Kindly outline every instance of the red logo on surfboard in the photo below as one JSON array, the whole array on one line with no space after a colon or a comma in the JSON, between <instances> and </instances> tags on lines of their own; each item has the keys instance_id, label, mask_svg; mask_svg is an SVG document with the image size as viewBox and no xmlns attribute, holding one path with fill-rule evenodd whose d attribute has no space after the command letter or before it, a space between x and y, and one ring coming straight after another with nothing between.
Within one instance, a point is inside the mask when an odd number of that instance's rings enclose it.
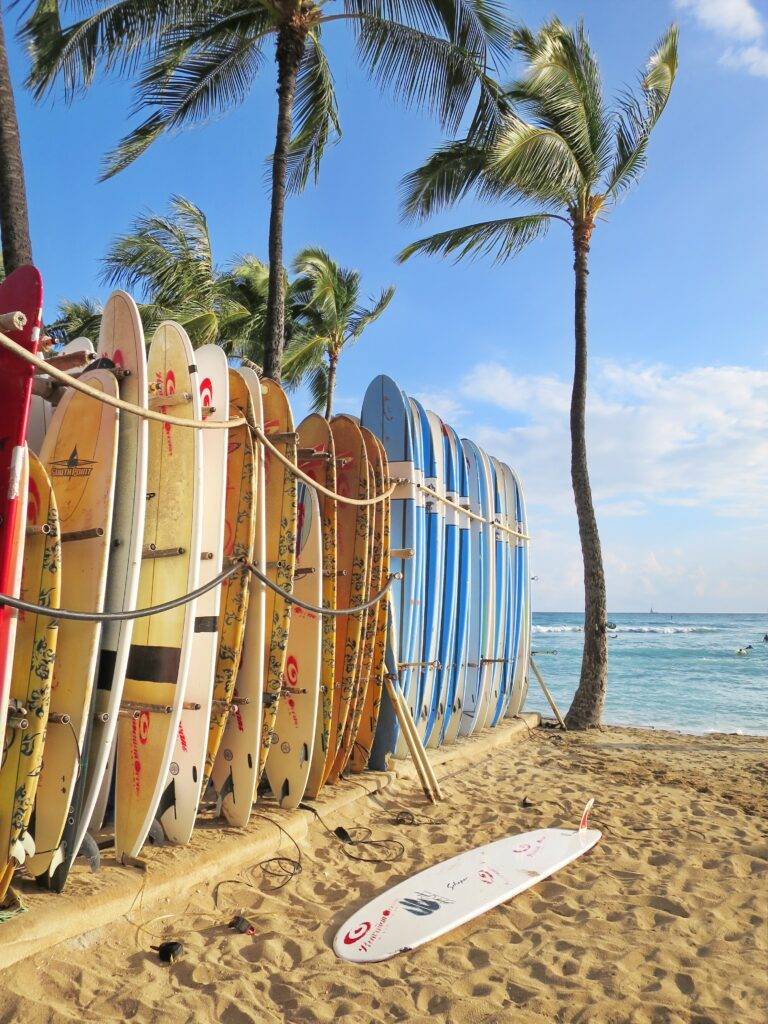
<instances>
[{"instance_id":1,"label":"red logo on surfboard","mask_svg":"<svg viewBox=\"0 0 768 1024\"><path fill-rule=\"evenodd\" d=\"M350 945L363 939L371 929L372 925L370 921L364 921L350 929L343 939L345 944Z\"/></svg>"}]
</instances>

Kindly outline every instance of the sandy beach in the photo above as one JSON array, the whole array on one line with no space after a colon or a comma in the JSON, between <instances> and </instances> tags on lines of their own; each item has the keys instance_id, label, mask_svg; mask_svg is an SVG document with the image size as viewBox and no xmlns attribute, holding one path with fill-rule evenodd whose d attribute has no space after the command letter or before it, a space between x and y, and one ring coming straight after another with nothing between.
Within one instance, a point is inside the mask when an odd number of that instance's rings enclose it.
<instances>
[{"instance_id":1,"label":"sandy beach","mask_svg":"<svg viewBox=\"0 0 768 1024\"><path fill-rule=\"evenodd\" d=\"M765 1020L768 943L768 847L764 825L768 804L768 741L732 735L693 736L649 730L611 728L599 733L566 735L542 727L519 742L489 751L476 766L443 771L444 804L430 808L409 779L364 800L346 820L337 817L326 824L371 828L374 839L400 839L406 852L395 864L370 864L345 857L345 847L317 824L301 847L302 872L271 894L258 868L219 888L216 910L212 884L177 906L135 907L128 920L61 944L4 972L0 1022L116 1021L241 1024L264 1021L312 1022L435 1021L456 1024L595 1022L602 1024L746 1024ZM538 826L575 823L588 795L597 798L592 823L604 831L604 839L588 856L522 896L418 951L366 968L340 963L330 949L331 937L353 908L410 873L476 844ZM186 955L170 967L159 962L148 946L168 937L182 940ZM226 924L239 911L255 926L255 936L234 933ZM397 823L404 809L419 813L416 824ZM377 848L357 848L352 853L377 856ZM296 855L286 840L281 852Z\"/></svg>"}]
</instances>

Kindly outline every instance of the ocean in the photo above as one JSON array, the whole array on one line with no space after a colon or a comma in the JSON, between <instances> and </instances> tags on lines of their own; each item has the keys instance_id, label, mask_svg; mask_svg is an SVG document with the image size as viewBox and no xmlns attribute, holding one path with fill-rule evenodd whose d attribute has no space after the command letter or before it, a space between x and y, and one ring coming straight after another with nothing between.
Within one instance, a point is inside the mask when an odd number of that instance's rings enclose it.
<instances>
[{"instance_id":1,"label":"ocean","mask_svg":"<svg viewBox=\"0 0 768 1024\"><path fill-rule=\"evenodd\" d=\"M716 731L768 735L768 644L762 641L768 630L768 614L609 614L609 619L617 628L609 631L609 675L604 721L611 724L649 726L701 733ZM563 714L567 711L579 680L583 634L583 615L568 613L534 613L532 645L537 664ZM552 715L532 672L526 709ZM737 649L753 645L746 655L736 655Z\"/></svg>"}]
</instances>

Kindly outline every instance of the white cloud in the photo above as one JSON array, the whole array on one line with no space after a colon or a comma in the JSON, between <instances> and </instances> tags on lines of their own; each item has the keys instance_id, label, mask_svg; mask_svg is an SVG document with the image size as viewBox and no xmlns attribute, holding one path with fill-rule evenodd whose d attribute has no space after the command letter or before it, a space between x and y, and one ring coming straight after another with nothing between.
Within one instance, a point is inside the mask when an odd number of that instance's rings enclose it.
<instances>
[{"instance_id":1,"label":"white cloud","mask_svg":"<svg viewBox=\"0 0 768 1024\"><path fill-rule=\"evenodd\" d=\"M610 362L596 363L591 372L587 427L591 478L603 542L612 608L642 607L645 602L680 610L764 607L768 590L768 372L742 367L701 367L680 371L661 366L629 365ZM465 433L518 469L525 485L534 540L537 607L555 610L578 606L583 594L581 560L571 489L569 423L570 381L558 376L525 375L497 362L475 366L460 384L457 395L467 405L463 417Z\"/></svg>"},{"instance_id":2,"label":"white cloud","mask_svg":"<svg viewBox=\"0 0 768 1024\"><path fill-rule=\"evenodd\" d=\"M743 41L753 40L761 37L764 30L761 16L750 0L674 0L674 6L682 10L690 11L694 18L705 28L727 38Z\"/></svg>"},{"instance_id":3,"label":"white cloud","mask_svg":"<svg viewBox=\"0 0 768 1024\"><path fill-rule=\"evenodd\" d=\"M766 34L766 26L760 13L751 0L674 0L674 6L681 10L688 11L700 25L720 38L739 45L731 45L722 53L719 63L734 70L742 70L756 77L768 77L768 46L763 42Z\"/></svg>"}]
</instances>

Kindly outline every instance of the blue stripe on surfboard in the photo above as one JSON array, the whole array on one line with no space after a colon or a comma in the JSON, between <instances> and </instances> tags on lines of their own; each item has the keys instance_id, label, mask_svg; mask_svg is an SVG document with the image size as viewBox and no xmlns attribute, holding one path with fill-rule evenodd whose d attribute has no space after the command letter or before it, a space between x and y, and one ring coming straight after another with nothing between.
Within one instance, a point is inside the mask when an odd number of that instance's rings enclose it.
<instances>
[{"instance_id":1,"label":"blue stripe on surfboard","mask_svg":"<svg viewBox=\"0 0 768 1024\"><path fill-rule=\"evenodd\" d=\"M467 652L471 593L470 528L467 519L459 528L456 615L455 637L452 658L453 662L449 680L448 705L441 738L443 742L449 731L454 732L452 718L459 715L459 725L464 702L465 683L467 674ZM456 491L461 505L467 503L469 495L466 458L457 433L450 425L447 430L456 473Z\"/></svg>"}]
</instances>

